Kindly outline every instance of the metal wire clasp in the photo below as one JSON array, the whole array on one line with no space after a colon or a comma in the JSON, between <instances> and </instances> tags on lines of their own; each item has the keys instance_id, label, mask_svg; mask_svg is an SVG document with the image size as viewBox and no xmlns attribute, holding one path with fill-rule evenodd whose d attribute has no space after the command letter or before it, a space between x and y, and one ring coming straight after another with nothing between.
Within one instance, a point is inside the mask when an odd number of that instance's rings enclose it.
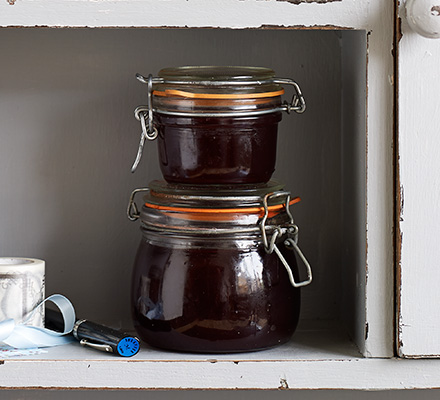
<instances>
[{"instance_id":1,"label":"metal wire clasp","mask_svg":"<svg viewBox=\"0 0 440 400\"><path fill-rule=\"evenodd\" d=\"M296 82L291 79L285 78L275 78L274 83L294 86L295 91L289 104L286 100L283 104L281 108L289 114L292 110L299 114L303 113L306 109L306 103L303 95L301 90L299 86Z\"/></svg>"},{"instance_id":2,"label":"metal wire clasp","mask_svg":"<svg viewBox=\"0 0 440 400\"><path fill-rule=\"evenodd\" d=\"M299 228L295 224L289 208L290 198L290 193L285 191L266 194L263 199L264 214L259 224L265 250L269 254L275 252L285 268L288 274L291 285L296 288L308 285L312 282L312 270L308 261L298 246L298 236ZM284 234L288 237L284 240L284 244L287 249L295 251L305 266L308 278L301 282L296 282L290 266L276 244L277 239L281 238ZM290 220L286 227L274 226L276 227L270 227L266 226L269 213L268 202L271 198L281 197L282 196L286 197L284 205ZM269 240L265 231L270 228L272 228L273 232Z\"/></svg>"},{"instance_id":3,"label":"metal wire clasp","mask_svg":"<svg viewBox=\"0 0 440 400\"><path fill-rule=\"evenodd\" d=\"M135 202L135 197L137 193L142 192L147 192L150 190L147 188L138 188L133 191L130 196L129 201L127 208L127 216L130 221L135 221L140 217L140 213L137 206Z\"/></svg>"},{"instance_id":4,"label":"metal wire clasp","mask_svg":"<svg viewBox=\"0 0 440 400\"><path fill-rule=\"evenodd\" d=\"M140 106L136 108L134 113L136 118L141 124L141 132L140 141L136 158L132 167L131 172L135 172L140 162L142 156L145 139L152 140L156 139L158 135L158 131L153 125L153 117L152 94L152 90L153 78L151 74L147 77L147 106Z\"/></svg>"}]
</instances>

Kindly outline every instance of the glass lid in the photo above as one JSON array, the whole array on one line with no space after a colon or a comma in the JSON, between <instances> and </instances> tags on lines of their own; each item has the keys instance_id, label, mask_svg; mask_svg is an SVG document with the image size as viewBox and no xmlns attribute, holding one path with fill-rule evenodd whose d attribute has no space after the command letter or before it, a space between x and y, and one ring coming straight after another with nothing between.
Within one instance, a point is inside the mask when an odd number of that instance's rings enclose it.
<instances>
[{"instance_id":1,"label":"glass lid","mask_svg":"<svg viewBox=\"0 0 440 400\"><path fill-rule=\"evenodd\" d=\"M238 80L249 81L265 80L274 79L275 73L272 69L263 67L235 66L182 66L184 67L165 68L159 71L158 76L168 80L191 81L197 82L200 81L236 81Z\"/></svg>"},{"instance_id":2,"label":"glass lid","mask_svg":"<svg viewBox=\"0 0 440 400\"><path fill-rule=\"evenodd\" d=\"M169 183L163 180L154 180L149 183L150 191L163 194L189 196L187 195L210 196L218 196L222 197L227 196L243 196L241 197L256 196L260 197L270 192L280 191L284 188L284 184L275 180L271 180L267 183L235 184L212 184L206 185Z\"/></svg>"},{"instance_id":3,"label":"glass lid","mask_svg":"<svg viewBox=\"0 0 440 400\"><path fill-rule=\"evenodd\" d=\"M268 194L283 191L284 186L282 183L272 180L267 183L260 184L202 185L178 184L172 184L162 180L156 180L149 183L149 191L145 198L146 203L151 204L169 206L196 207L201 208L230 208L256 206L260 206L264 197Z\"/></svg>"},{"instance_id":4,"label":"glass lid","mask_svg":"<svg viewBox=\"0 0 440 400\"><path fill-rule=\"evenodd\" d=\"M262 97L271 97L283 95L284 89L277 83L275 83L275 73L272 69L263 67L237 66L184 66L180 67L165 68L159 71L158 76L163 82L153 83L153 94L157 96L184 96L191 97L191 93L214 94L223 95L227 94L232 95L245 94L260 93Z\"/></svg>"}]
</instances>

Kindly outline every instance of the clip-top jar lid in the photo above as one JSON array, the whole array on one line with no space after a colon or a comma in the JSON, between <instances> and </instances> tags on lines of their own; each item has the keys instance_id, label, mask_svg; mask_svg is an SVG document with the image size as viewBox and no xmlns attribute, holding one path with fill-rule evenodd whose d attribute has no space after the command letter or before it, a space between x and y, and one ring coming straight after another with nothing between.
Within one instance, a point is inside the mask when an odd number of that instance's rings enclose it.
<instances>
[{"instance_id":1,"label":"clip-top jar lid","mask_svg":"<svg viewBox=\"0 0 440 400\"><path fill-rule=\"evenodd\" d=\"M270 110L264 110L263 113L284 111L288 112L293 111L300 113L305 111L305 101L298 84L291 79L275 77L275 73L272 69L263 67L235 66L185 66L181 67L163 68L156 78L151 75L145 77L136 73L137 80L148 85L148 104L147 108L141 106L136 109L135 114L138 119L141 112L166 112L170 104L161 104L160 99L212 100L221 101L252 101L252 106L256 100L266 102ZM284 92L283 85L289 85L294 87L295 92L290 103L286 102L281 104L281 96ZM216 116L228 116L232 113L219 112L217 109ZM192 111L191 117L207 115ZM232 114L238 117L237 110L233 110ZM225 106L225 104L214 104L214 106ZM158 104L153 104L153 96ZM245 106L246 114L250 111ZM151 125L152 115L149 115ZM261 109L256 111L261 114Z\"/></svg>"},{"instance_id":2,"label":"clip-top jar lid","mask_svg":"<svg viewBox=\"0 0 440 400\"><path fill-rule=\"evenodd\" d=\"M177 221L196 221L209 224L213 223L241 225L254 225L267 213L266 218L273 218L278 216L282 219L290 220L291 217L287 207L300 201L300 197L290 198L290 193L283 190L283 185L275 181L271 181L265 184L256 185L206 186L169 184L164 181L153 181L145 191L144 202L140 216L143 223L152 224L173 224Z\"/></svg>"},{"instance_id":3,"label":"clip-top jar lid","mask_svg":"<svg viewBox=\"0 0 440 400\"><path fill-rule=\"evenodd\" d=\"M153 85L153 95L169 97L174 96L190 98L219 99L249 99L280 96L284 93L283 89L278 83L274 82L275 77L275 73L272 69L261 67L233 66L183 66L185 67L166 68L159 71L158 75L164 82Z\"/></svg>"}]
</instances>

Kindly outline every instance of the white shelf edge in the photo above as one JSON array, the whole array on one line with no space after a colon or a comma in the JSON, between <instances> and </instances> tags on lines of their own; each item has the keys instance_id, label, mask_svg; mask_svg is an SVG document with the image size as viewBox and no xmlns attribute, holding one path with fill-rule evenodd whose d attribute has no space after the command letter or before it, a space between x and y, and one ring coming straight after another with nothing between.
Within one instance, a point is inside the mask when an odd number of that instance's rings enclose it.
<instances>
[{"instance_id":1,"label":"white shelf edge","mask_svg":"<svg viewBox=\"0 0 440 400\"><path fill-rule=\"evenodd\" d=\"M417 388L440 388L440 360L414 360L367 358L361 357L356 346L352 343L336 321L321 321L317 323L303 322L291 341L285 345L259 352L228 354L187 354L155 350L143 344L140 353L131 358L123 358L82 347L77 343L47 349L47 353L21 358L13 358L0 361L0 389L33 389L37 388L52 389L139 389L154 390L177 389L347 389L374 390Z\"/></svg>"},{"instance_id":2,"label":"white shelf edge","mask_svg":"<svg viewBox=\"0 0 440 400\"><path fill-rule=\"evenodd\" d=\"M0 388L12 388L103 389L264 389L340 389L371 390L440 388L440 360L365 359L354 358L339 360L262 361L181 361L128 361L124 360L100 361L25 360L17 361L6 361L0 365Z\"/></svg>"}]
</instances>

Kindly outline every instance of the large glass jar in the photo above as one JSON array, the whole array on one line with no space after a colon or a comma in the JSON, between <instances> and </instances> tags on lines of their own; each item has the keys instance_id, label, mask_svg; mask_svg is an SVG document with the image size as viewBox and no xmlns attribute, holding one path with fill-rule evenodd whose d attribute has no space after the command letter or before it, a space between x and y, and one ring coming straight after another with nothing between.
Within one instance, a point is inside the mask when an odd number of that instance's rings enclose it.
<instances>
[{"instance_id":1,"label":"large glass jar","mask_svg":"<svg viewBox=\"0 0 440 400\"><path fill-rule=\"evenodd\" d=\"M281 111L289 111L304 112L305 103L298 85L291 80L275 78L275 72L269 68L247 67L199 67L163 68L156 78L137 76L141 81L148 84L148 107L137 107L136 116L142 123L141 152L144 139L157 139L161 171L166 181L173 183L202 184L237 184L264 183L270 180L275 168L278 124L281 119ZM282 85L294 85L296 92L291 103L282 103L281 96L284 92ZM140 157L138 152L136 166Z\"/></svg>"},{"instance_id":2,"label":"large glass jar","mask_svg":"<svg viewBox=\"0 0 440 400\"><path fill-rule=\"evenodd\" d=\"M282 185L272 182L264 185L235 188L187 187L168 184L162 181L154 181L146 191L145 202L139 214L133 201L134 191L130 202L129 215L132 220L140 217L142 236L133 269L131 299L133 321L139 336L152 346L179 351L215 353L250 351L273 347L289 340L297 326L300 310L300 287L311 282L311 272L308 265L308 280L300 282L294 250L305 260L297 245L297 229L289 211L289 205L298 201L282 190Z\"/></svg>"}]
</instances>

